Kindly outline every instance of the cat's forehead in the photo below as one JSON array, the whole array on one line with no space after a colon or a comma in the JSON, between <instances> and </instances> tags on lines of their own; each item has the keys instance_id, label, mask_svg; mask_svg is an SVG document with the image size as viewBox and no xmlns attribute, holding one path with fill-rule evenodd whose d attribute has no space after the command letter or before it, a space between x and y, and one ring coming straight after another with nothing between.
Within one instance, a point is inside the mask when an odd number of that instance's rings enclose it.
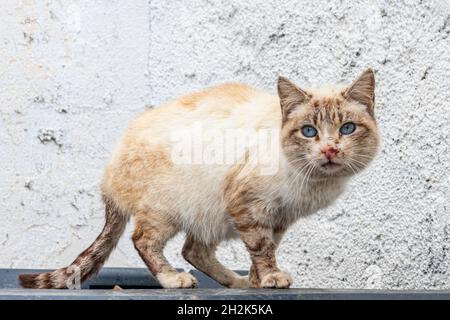
<instances>
[{"instance_id":1,"label":"cat's forehead","mask_svg":"<svg viewBox=\"0 0 450 320\"><path fill-rule=\"evenodd\" d=\"M308 88L306 91L311 94L312 97L319 100L321 99L338 98L343 98L343 92L347 89L347 85L336 85L332 86L326 86L315 88Z\"/></svg>"},{"instance_id":2,"label":"cat's forehead","mask_svg":"<svg viewBox=\"0 0 450 320\"><path fill-rule=\"evenodd\" d=\"M313 112L317 112L318 110L329 111L333 111L334 108L339 109L343 106L346 101L343 97L335 96L324 97L316 98L313 96L309 103L312 108L313 108Z\"/></svg>"},{"instance_id":3,"label":"cat's forehead","mask_svg":"<svg viewBox=\"0 0 450 320\"><path fill-rule=\"evenodd\" d=\"M341 123L348 115L345 106L347 102L342 94L344 89L333 87L331 88L322 88L311 92L311 98L310 98L308 111L305 115L309 122L317 125L324 124L332 124Z\"/></svg>"},{"instance_id":4,"label":"cat's forehead","mask_svg":"<svg viewBox=\"0 0 450 320\"><path fill-rule=\"evenodd\" d=\"M303 116L309 122L318 126L325 125L341 125L343 122L351 120L359 120L366 115L365 107L359 104L346 100L343 96L339 96L327 96L312 98L309 103L309 106Z\"/></svg>"},{"instance_id":5,"label":"cat's forehead","mask_svg":"<svg viewBox=\"0 0 450 320\"><path fill-rule=\"evenodd\" d=\"M309 116L315 118L315 120L328 120L328 122L340 122L349 117L364 117L368 116L367 111L367 107L355 101L350 101L344 97L344 92L349 88L344 85L339 85L337 86L320 88L318 89L310 89L308 92L310 93L309 110Z\"/></svg>"},{"instance_id":6,"label":"cat's forehead","mask_svg":"<svg viewBox=\"0 0 450 320\"><path fill-rule=\"evenodd\" d=\"M339 107L343 105L345 101L343 94L346 88L345 86L330 86L326 87L308 89L308 93L310 94L310 105L315 108L330 108Z\"/></svg>"},{"instance_id":7,"label":"cat's forehead","mask_svg":"<svg viewBox=\"0 0 450 320\"><path fill-rule=\"evenodd\" d=\"M357 120L367 116L366 107L357 102L347 100L344 96L344 92L349 88L344 85L338 85L336 86L332 86L316 88L310 88L306 89L309 98L305 104L292 113L291 117L298 120L296 121L307 122L319 126L328 124L333 126L342 124L344 122L352 119Z\"/></svg>"}]
</instances>

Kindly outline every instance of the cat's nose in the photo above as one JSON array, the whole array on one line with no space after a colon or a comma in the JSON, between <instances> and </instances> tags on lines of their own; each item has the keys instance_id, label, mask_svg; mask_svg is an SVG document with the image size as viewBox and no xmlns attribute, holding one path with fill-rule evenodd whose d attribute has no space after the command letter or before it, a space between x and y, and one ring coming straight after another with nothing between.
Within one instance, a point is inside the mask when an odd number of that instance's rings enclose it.
<instances>
[{"instance_id":1,"label":"cat's nose","mask_svg":"<svg viewBox=\"0 0 450 320\"><path fill-rule=\"evenodd\" d=\"M339 152L340 151L336 148L329 145L327 145L322 148L322 153L330 160L335 157Z\"/></svg>"}]
</instances>

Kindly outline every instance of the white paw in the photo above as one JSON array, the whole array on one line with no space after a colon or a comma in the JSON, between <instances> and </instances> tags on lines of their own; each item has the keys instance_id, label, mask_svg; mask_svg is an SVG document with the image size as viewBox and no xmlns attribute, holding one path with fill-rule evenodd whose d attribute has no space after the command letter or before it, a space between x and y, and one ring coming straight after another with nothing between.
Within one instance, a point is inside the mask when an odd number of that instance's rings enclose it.
<instances>
[{"instance_id":1,"label":"white paw","mask_svg":"<svg viewBox=\"0 0 450 320\"><path fill-rule=\"evenodd\" d=\"M278 272L270 273L264 276L261 280L260 287L265 288L289 288L293 281L290 275L284 272L280 271Z\"/></svg>"},{"instance_id":2,"label":"white paw","mask_svg":"<svg viewBox=\"0 0 450 320\"><path fill-rule=\"evenodd\" d=\"M161 285L165 288L193 288L197 286L197 280L194 276L189 273L185 272L181 272L183 273L162 273L157 275L157 278Z\"/></svg>"},{"instance_id":3,"label":"white paw","mask_svg":"<svg viewBox=\"0 0 450 320\"><path fill-rule=\"evenodd\" d=\"M248 288L250 287L250 283L249 278L248 276L237 276L234 281L229 287L230 288Z\"/></svg>"}]
</instances>

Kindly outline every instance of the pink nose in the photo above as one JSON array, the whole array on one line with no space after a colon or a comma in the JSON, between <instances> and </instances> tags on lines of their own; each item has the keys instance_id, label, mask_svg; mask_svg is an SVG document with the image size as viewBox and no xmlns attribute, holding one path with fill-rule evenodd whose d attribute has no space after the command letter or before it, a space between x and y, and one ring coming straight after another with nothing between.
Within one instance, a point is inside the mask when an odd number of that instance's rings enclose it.
<instances>
[{"instance_id":1,"label":"pink nose","mask_svg":"<svg viewBox=\"0 0 450 320\"><path fill-rule=\"evenodd\" d=\"M322 153L329 159L331 159L335 157L339 152L339 150L335 148L328 145L323 148L322 149Z\"/></svg>"}]
</instances>

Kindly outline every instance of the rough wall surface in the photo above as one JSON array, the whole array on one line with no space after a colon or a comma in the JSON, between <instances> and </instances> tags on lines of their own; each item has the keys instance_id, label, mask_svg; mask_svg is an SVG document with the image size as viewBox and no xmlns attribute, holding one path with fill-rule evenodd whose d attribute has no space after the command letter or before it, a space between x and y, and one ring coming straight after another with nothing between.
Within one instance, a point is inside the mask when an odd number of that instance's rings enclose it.
<instances>
[{"instance_id":1,"label":"rough wall surface","mask_svg":"<svg viewBox=\"0 0 450 320\"><path fill-rule=\"evenodd\" d=\"M382 149L372 167L353 180L345 195L332 207L297 223L288 233L280 248L279 264L294 276L296 287L403 288L450 288L450 158L450 3L445 0L387 1L284 1L268 0L242 1L161 1L55 1L3 1L0 14L0 267L54 267L66 265L97 236L104 222L98 187L104 164L112 148L129 120L147 104L157 104L185 92L229 80L246 82L274 92L277 74L286 75L301 85L311 86L350 80L369 65L377 71L377 113L382 135ZM131 225L107 265L138 267L144 266L130 243ZM231 268L248 268L249 260L241 242L230 242L221 246L219 256ZM179 267L189 267L180 256L182 234L167 247L168 258Z\"/></svg>"}]
</instances>

